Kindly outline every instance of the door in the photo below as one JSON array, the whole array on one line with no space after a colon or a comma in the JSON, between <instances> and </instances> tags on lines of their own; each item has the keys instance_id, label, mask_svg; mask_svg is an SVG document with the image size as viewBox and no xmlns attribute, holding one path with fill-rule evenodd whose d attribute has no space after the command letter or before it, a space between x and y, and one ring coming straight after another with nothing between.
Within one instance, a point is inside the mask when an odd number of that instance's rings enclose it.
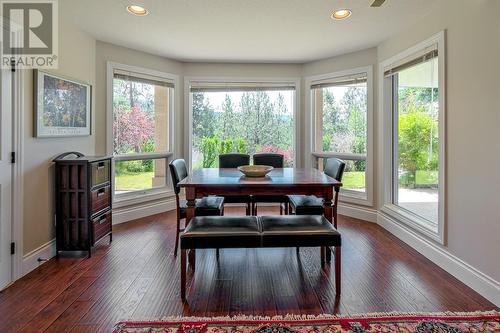
<instances>
[{"instance_id":1,"label":"door","mask_svg":"<svg viewBox=\"0 0 500 333\"><path fill-rule=\"evenodd\" d=\"M11 162L12 142L12 136L13 132L12 125L12 75L9 69L1 69L0 72L0 164L0 290L7 286L12 280L12 262L11 247L12 235L11 231L12 225L12 188L13 166Z\"/></svg>"}]
</instances>

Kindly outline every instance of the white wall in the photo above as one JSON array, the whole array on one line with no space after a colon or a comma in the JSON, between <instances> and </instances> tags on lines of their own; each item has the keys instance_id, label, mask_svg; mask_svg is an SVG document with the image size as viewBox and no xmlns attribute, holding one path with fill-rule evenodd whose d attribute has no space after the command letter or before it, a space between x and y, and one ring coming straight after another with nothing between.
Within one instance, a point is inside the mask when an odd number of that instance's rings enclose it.
<instances>
[{"instance_id":1,"label":"white wall","mask_svg":"<svg viewBox=\"0 0 500 333\"><path fill-rule=\"evenodd\" d=\"M412 28L402 32L378 46L378 60L382 61L425 39L442 30L446 30L447 64L446 72L447 100L447 132L446 143L447 147L446 232L447 245L443 249L494 279L500 282L500 212L499 208L500 178L500 148L500 82L500 21L497 16L500 12L500 1L492 0L446 0L440 9Z\"/></svg>"},{"instance_id":2,"label":"white wall","mask_svg":"<svg viewBox=\"0 0 500 333\"><path fill-rule=\"evenodd\" d=\"M86 154L94 155L95 145L95 135L73 138L48 138L38 139L33 137L33 70L23 70L24 82L24 150L22 158L24 172L23 205L23 254L28 253L52 240L55 236L54 217L55 210L53 197L54 179L54 169L51 162L52 158L61 153L70 150L79 151ZM59 68L50 72L69 77L95 85L95 39L73 26L71 22L67 20L66 16L61 14L59 25ZM100 130L100 124L92 117L92 131ZM65 9L65 2L59 2L59 10L62 14ZM99 94L94 88L93 97Z\"/></svg>"}]
</instances>

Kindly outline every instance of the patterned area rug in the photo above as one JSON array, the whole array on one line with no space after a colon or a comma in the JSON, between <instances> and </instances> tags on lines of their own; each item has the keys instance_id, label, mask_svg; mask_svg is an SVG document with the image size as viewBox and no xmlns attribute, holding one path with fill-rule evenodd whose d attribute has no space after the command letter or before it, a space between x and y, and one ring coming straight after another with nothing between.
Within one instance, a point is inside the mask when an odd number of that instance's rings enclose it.
<instances>
[{"instance_id":1,"label":"patterned area rug","mask_svg":"<svg viewBox=\"0 0 500 333\"><path fill-rule=\"evenodd\" d=\"M350 317L326 315L312 316L301 316L293 315L273 317L252 317L248 316L201 318L194 317L176 318L168 318L158 321L139 321L121 322L115 325L114 333L157 333L161 332L166 333L341 333L345 332L362 333L382 332L421 333L451 333L472 332L476 333L483 332L500 333L500 312L491 311L489 312L457 313L438 313L416 314L387 313L369 314Z\"/></svg>"}]
</instances>

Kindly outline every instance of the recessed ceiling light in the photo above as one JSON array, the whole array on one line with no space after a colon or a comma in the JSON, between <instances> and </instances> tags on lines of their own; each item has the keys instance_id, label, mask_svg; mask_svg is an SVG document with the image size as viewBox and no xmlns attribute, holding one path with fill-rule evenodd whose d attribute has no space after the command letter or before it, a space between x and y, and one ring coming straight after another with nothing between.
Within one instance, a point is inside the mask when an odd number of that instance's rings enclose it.
<instances>
[{"instance_id":1,"label":"recessed ceiling light","mask_svg":"<svg viewBox=\"0 0 500 333\"><path fill-rule=\"evenodd\" d=\"M352 11L349 9L337 9L339 10L334 10L330 17L333 19L340 20L348 18L350 15L351 17Z\"/></svg>"},{"instance_id":2,"label":"recessed ceiling light","mask_svg":"<svg viewBox=\"0 0 500 333\"><path fill-rule=\"evenodd\" d=\"M140 16L144 16L148 14L148 10L145 8L141 6L137 5L130 5L128 6L127 7L127 11L135 15Z\"/></svg>"}]
</instances>

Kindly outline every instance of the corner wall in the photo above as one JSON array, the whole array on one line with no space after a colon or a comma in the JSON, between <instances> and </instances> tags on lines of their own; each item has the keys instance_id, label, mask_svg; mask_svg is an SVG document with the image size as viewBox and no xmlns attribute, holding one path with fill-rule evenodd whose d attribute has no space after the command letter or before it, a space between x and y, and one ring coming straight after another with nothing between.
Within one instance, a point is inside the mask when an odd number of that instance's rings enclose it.
<instances>
[{"instance_id":1,"label":"corner wall","mask_svg":"<svg viewBox=\"0 0 500 333\"><path fill-rule=\"evenodd\" d=\"M68 20L66 16L61 14L59 23L59 68L50 72L72 78L89 83L93 86L92 95L92 135L87 137L61 138L33 138L33 131L34 117L33 112L33 70L23 70L24 90L24 149L22 158L24 179L23 194L23 255L28 254L34 250L50 243L55 236L54 218L55 206L53 198L54 179L54 168L51 161L53 157L70 149L92 155L95 150L95 141L96 125L99 131L100 123L95 121L95 105L94 100L97 94L95 87L95 39L78 29ZM66 3L60 1L59 6L60 14L64 11Z\"/></svg>"},{"instance_id":2,"label":"corner wall","mask_svg":"<svg viewBox=\"0 0 500 333\"><path fill-rule=\"evenodd\" d=\"M500 12L500 2L495 0L446 0L437 11L423 20L417 25L400 33L379 45L377 51L380 62L410 47L440 31L446 30L446 128L447 161L446 172L447 181L446 194L446 246L440 248L495 280L500 282L500 212L499 208L500 176L499 168L500 162L499 146L500 140L500 79L500 22L497 17ZM383 193L379 187L379 198ZM380 160L379 171L383 168ZM383 177L380 171L377 176Z\"/></svg>"}]
</instances>

